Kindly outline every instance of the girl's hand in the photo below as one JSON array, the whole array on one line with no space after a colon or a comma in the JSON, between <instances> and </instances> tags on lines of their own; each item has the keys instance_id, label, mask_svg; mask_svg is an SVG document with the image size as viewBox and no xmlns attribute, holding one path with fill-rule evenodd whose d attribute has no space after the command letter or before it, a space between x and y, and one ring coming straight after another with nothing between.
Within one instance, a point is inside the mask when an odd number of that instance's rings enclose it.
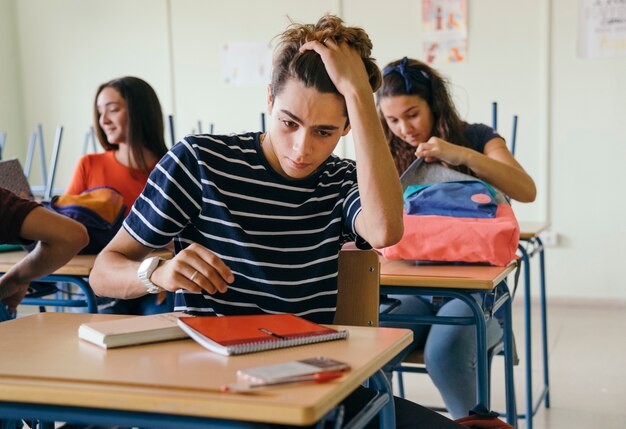
<instances>
[{"instance_id":1,"label":"girl's hand","mask_svg":"<svg viewBox=\"0 0 626 429\"><path fill-rule=\"evenodd\" d=\"M364 63L359 53L347 43L343 42L338 44L332 39L328 39L323 42L317 41L311 41L306 43L301 46L300 51L313 50L319 54L325 66L327 72L331 80L339 92L345 97L353 93L357 93L361 91L365 91L371 94L372 92L367 73Z\"/></svg>"},{"instance_id":2,"label":"girl's hand","mask_svg":"<svg viewBox=\"0 0 626 429\"><path fill-rule=\"evenodd\" d=\"M422 158L427 162L442 161L453 166L465 165L467 156L467 148L450 143L438 137L430 137L427 142L419 144L415 152L416 157Z\"/></svg>"},{"instance_id":3,"label":"girl's hand","mask_svg":"<svg viewBox=\"0 0 626 429\"><path fill-rule=\"evenodd\" d=\"M27 293L29 285L29 282L23 283L16 279L10 278L6 275L0 278L0 305L6 305L10 314L14 314L16 311L19 304Z\"/></svg>"},{"instance_id":4,"label":"girl's hand","mask_svg":"<svg viewBox=\"0 0 626 429\"><path fill-rule=\"evenodd\" d=\"M216 255L201 245L194 243L177 254L173 259L164 262L152 273L151 282L172 292L181 288L193 292L199 292L203 290L211 294L226 292L228 285L234 281L234 277L228 266Z\"/></svg>"}]
</instances>

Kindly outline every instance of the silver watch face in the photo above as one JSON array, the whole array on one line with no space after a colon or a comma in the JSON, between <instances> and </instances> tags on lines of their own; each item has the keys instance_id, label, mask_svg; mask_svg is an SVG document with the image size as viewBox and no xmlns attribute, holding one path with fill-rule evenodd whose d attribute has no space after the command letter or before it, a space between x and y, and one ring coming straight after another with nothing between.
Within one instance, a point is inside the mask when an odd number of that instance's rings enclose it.
<instances>
[{"instance_id":1,"label":"silver watch face","mask_svg":"<svg viewBox=\"0 0 626 429\"><path fill-rule=\"evenodd\" d=\"M149 276L156 267L156 264L158 264L158 259L154 257L151 257L144 260L143 260L138 269L138 274L141 278L142 276L146 277L150 277Z\"/></svg>"},{"instance_id":2,"label":"silver watch face","mask_svg":"<svg viewBox=\"0 0 626 429\"><path fill-rule=\"evenodd\" d=\"M137 272L139 279L143 282L147 289L147 292L152 294L160 292L163 289L150 281L150 277L154 271L158 266L162 258L156 257L151 257L144 260L140 265Z\"/></svg>"}]
</instances>

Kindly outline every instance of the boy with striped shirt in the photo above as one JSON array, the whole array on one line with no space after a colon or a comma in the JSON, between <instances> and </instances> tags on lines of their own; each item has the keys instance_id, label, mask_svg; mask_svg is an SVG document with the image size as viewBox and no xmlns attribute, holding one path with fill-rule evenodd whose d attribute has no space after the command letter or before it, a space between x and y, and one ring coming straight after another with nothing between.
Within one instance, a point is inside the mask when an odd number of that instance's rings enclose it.
<instances>
[{"instance_id":1,"label":"boy with striped shirt","mask_svg":"<svg viewBox=\"0 0 626 429\"><path fill-rule=\"evenodd\" d=\"M251 133L229 136L202 135L188 136L171 149L153 171L143 192L135 203L120 232L97 258L90 280L96 294L127 299L164 290L176 291L175 308L192 314L217 315L276 313L292 313L320 323L332 323L336 305L338 254L343 243L354 240L362 248L389 246L398 241L403 233L401 189L376 111L373 95L381 80L380 72L370 55L371 43L364 30L345 27L339 18L326 16L316 25L293 26L283 33L274 57L272 79L267 98L271 118L267 133ZM357 162L336 157L333 152L341 137L353 133ZM174 238L175 256L170 262L151 258L142 261L152 249L163 247Z\"/></svg>"},{"instance_id":2,"label":"boy with striped shirt","mask_svg":"<svg viewBox=\"0 0 626 429\"><path fill-rule=\"evenodd\" d=\"M283 33L274 55L272 81L268 89L268 109L271 115L269 132L224 136L202 135L187 137L173 147L158 164L119 233L98 257L89 280L98 295L131 298L163 290L176 291L175 309L197 314L220 315L271 313L293 313L320 323L332 323L336 305L338 256L342 243L355 240L359 247L384 247L398 242L403 234L401 188L376 112L373 96L381 81L380 72L370 56L372 44L363 29L344 26L339 17L325 16L315 25L293 25ZM395 397L396 428L461 428L458 424L416 404ZM363 409L376 392L360 386L342 402L347 420ZM331 155L341 138L352 129L357 163ZM153 258L144 259L152 249L162 247L174 238L176 256L168 262ZM366 427L378 427L375 418Z\"/></svg>"}]
</instances>

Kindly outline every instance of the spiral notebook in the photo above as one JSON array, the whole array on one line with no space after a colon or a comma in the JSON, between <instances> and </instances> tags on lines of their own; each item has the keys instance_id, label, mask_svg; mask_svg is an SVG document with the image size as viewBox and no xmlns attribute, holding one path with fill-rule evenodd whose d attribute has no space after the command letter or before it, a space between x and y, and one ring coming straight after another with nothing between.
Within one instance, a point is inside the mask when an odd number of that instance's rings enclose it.
<instances>
[{"instance_id":1,"label":"spiral notebook","mask_svg":"<svg viewBox=\"0 0 626 429\"><path fill-rule=\"evenodd\" d=\"M297 316L289 314L265 314L263 315L211 317L182 317L177 320L178 324L190 337L209 350L224 355L235 355L322 342L347 338L349 332L345 330L337 330L314 323Z\"/></svg>"}]
</instances>

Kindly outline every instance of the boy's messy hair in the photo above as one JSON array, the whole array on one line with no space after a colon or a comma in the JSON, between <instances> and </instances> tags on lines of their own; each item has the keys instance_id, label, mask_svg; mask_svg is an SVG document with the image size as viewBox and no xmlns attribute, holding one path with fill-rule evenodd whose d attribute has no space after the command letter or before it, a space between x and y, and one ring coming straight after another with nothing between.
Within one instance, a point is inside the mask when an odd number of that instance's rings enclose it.
<instances>
[{"instance_id":1,"label":"boy's messy hair","mask_svg":"<svg viewBox=\"0 0 626 429\"><path fill-rule=\"evenodd\" d=\"M321 58L315 51L299 51L300 47L307 42L316 40L322 43L328 40L332 40L336 43L346 42L358 52L363 60L368 74L370 85L374 93L379 87L382 81L381 73L371 55L372 44L370 38L363 29L356 27L347 27L339 17L332 15L325 15L315 24L301 24L293 23L279 37L279 41L274 53L272 77L272 96L279 95L290 78L300 80L306 87L312 87L322 93L339 93L329 76Z\"/></svg>"}]
</instances>

